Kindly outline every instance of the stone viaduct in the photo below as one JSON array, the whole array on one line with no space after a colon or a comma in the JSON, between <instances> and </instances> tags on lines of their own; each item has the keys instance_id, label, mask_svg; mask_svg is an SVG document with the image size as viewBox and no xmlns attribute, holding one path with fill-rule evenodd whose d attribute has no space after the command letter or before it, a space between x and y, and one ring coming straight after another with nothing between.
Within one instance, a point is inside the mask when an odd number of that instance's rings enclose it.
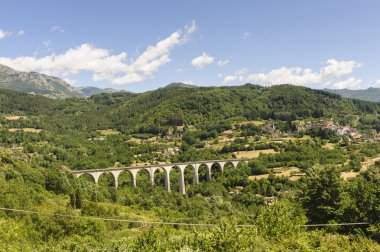
<instances>
[{"instance_id":1,"label":"stone viaduct","mask_svg":"<svg viewBox=\"0 0 380 252\"><path fill-rule=\"evenodd\" d=\"M112 175L114 182L114 186L117 187L120 173L124 171L128 171L131 175L131 179L134 186L137 186L136 180L138 172L142 170L146 170L149 176L149 180L152 185L154 185L154 176L155 172L159 169L163 169L165 176L165 187L166 191L170 191L170 172L173 168L179 170L179 192L186 195L185 182L185 177L184 173L186 167L191 167L193 171L193 184L199 184L199 170L201 167L205 167L207 172L207 181L211 181L212 166L216 164L222 173L224 168L227 164L231 164L233 168L237 168L237 165L241 162L248 162L248 159L230 159L228 160L218 160L198 161L192 162L176 163L156 165L142 166L120 167L99 169L83 170L77 170L71 172L78 178L84 174L88 174L92 176L96 184L97 184L101 175L105 173L108 173Z\"/></svg>"}]
</instances>

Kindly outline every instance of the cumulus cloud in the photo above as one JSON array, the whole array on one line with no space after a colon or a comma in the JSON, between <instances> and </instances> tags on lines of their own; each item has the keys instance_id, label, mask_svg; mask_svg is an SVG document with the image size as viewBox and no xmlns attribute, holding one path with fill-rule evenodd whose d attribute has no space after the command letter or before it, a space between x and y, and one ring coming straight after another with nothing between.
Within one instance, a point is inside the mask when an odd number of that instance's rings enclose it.
<instances>
[{"instance_id":1,"label":"cumulus cloud","mask_svg":"<svg viewBox=\"0 0 380 252\"><path fill-rule=\"evenodd\" d=\"M380 80L379 78L376 82L376 84L380 84Z\"/></svg>"},{"instance_id":2,"label":"cumulus cloud","mask_svg":"<svg viewBox=\"0 0 380 252\"><path fill-rule=\"evenodd\" d=\"M60 26L53 26L50 28L50 32L55 33L53 32L63 33L66 31Z\"/></svg>"},{"instance_id":3,"label":"cumulus cloud","mask_svg":"<svg viewBox=\"0 0 380 252\"><path fill-rule=\"evenodd\" d=\"M226 83L234 81L239 77L235 75L227 75L226 77L225 75L223 82Z\"/></svg>"},{"instance_id":4,"label":"cumulus cloud","mask_svg":"<svg viewBox=\"0 0 380 252\"><path fill-rule=\"evenodd\" d=\"M243 35L243 39L247 39L251 37L251 34L248 32L244 32Z\"/></svg>"},{"instance_id":5,"label":"cumulus cloud","mask_svg":"<svg viewBox=\"0 0 380 252\"><path fill-rule=\"evenodd\" d=\"M224 83L232 82L237 80L255 83L263 85L292 84L299 85L320 84L320 85L333 87L338 89L349 88L354 89L359 88L362 81L361 79L357 79L353 77L343 80L340 78L352 73L355 68L359 68L362 64L360 62L352 61L339 61L335 59L330 59L326 61L324 66L319 69L319 71L314 71L310 68L292 67L282 67L270 70L269 72L263 73L249 73L247 68L238 69L234 74L224 76L220 75L219 77L223 78ZM379 79L378 84L380 83Z\"/></svg>"},{"instance_id":6,"label":"cumulus cloud","mask_svg":"<svg viewBox=\"0 0 380 252\"><path fill-rule=\"evenodd\" d=\"M228 75L224 77L223 82L226 83L231 82L237 80L243 81L245 78L245 76L244 76L248 71L248 69L246 68L242 68L238 70L232 75Z\"/></svg>"},{"instance_id":7,"label":"cumulus cloud","mask_svg":"<svg viewBox=\"0 0 380 252\"><path fill-rule=\"evenodd\" d=\"M207 65L212 64L214 60L214 58L209 55L207 55L204 51L202 55L195 58L191 61L191 64L198 70L203 68Z\"/></svg>"},{"instance_id":8,"label":"cumulus cloud","mask_svg":"<svg viewBox=\"0 0 380 252\"><path fill-rule=\"evenodd\" d=\"M71 85L74 85L76 82L77 81L72 79L66 78L64 79L62 79Z\"/></svg>"},{"instance_id":9,"label":"cumulus cloud","mask_svg":"<svg viewBox=\"0 0 380 252\"><path fill-rule=\"evenodd\" d=\"M288 83L299 85L314 84L331 85L342 88L345 86L350 87L356 86L360 84L362 80L352 79L350 78L342 82L339 78L352 73L355 68L361 67L361 63L353 61L340 61L333 59L326 60L326 65L318 71L314 71L310 68L292 67L291 68L285 67L274 69L266 73L256 73L250 74L244 79L247 81L267 85L272 85Z\"/></svg>"},{"instance_id":10,"label":"cumulus cloud","mask_svg":"<svg viewBox=\"0 0 380 252\"><path fill-rule=\"evenodd\" d=\"M229 63L229 60L218 60L217 64L219 65L217 66L223 66Z\"/></svg>"},{"instance_id":11,"label":"cumulus cloud","mask_svg":"<svg viewBox=\"0 0 380 252\"><path fill-rule=\"evenodd\" d=\"M158 71L160 67L170 62L170 53L173 48L186 42L191 34L197 29L194 21L192 24L172 33L171 35L153 45L149 45L144 52L139 55L136 59L129 63L125 63L128 55L125 51L118 54L113 54L110 50L102 48L98 48L91 44L86 43L72 48L61 54L54 54L38 58L38 57L25 56L13 58L0 57L0 63L11 67L21 71L36 71L65 78L83 72L91 72L93 81L107 81L117 85L127 84L141 81L147 78L152 78L154 73Z\"/></svg>"},{"instance_id":12,"label":"cumulus cloud","mask_svg":"<svg viewBox=\"0 0 380 252\"><path fill-rule=\"evenodd\" d=\"M361 79L357 79L353 77L351 77L345 80L341 81L340 81L333 83L332 84L333 87L337 89L346 89L344 88L351 89L357 89L361 83L362 81Z\"/></svg>"},{"instance_id":13,"label":"cumulus cloud","mask_svg":"<svg viewBox=\"0 0 380 252\"><path fill-rule=\"evenodd\" d=\"M44 42L42 43L44 47L49 48L53 45L52 44L51 40L44 40L46 41L42 41Z\"/></svg>"},{"instance_id":14,"label":"cumulus cloud","mask_svg":"<svg viewBox=\"0 0 380 252\"><path fill-rule=\"evenodd\" d=\"M6 37L11 35L11 32L8 32L0 29L0 40L5 38Z\"/></svg>"}]
</instances>

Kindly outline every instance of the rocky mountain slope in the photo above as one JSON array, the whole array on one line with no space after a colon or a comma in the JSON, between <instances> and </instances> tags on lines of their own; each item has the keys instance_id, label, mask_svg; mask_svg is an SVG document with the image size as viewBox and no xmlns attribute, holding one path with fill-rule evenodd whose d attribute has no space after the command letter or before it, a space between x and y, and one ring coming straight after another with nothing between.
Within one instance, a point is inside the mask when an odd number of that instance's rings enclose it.
<instances>
[{"instance_id":1,"label":"rocky mountain slope","mask_svg":"<svg viewBox=\"0 0 380 252\"><path fill-rule=\"evenodd\" d=\"M118 92L118 90L113 89L109 88L103 89L95 87L74 87L65 81L59 78L35 72L26 72L18 71L9 67L0 64L0 88L4 89L8 89L24 93L37 94L52 98L84 97L88 97L95 94L105 93L109 93Z\"/></svg>"},{"instance_id":2,"label":"rocky mountain slope","mask_svg":"<svg viewBox=\"0 0 380 252\"><path fill-rule=\"evenodd\" d=\"M79 89L73 87L66 82L58 78L34 72L26 72L18 71L9 67L0 64L0 88L13 90L25 93L37 94L52 98L82 97L83 95Z\"/></svg>"}]
</instances>

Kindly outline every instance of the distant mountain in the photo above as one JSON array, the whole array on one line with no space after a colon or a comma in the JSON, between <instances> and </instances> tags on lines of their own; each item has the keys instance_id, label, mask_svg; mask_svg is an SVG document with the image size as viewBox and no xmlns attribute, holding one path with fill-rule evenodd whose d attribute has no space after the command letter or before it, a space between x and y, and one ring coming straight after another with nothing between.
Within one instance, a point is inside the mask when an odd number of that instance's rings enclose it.
<instances>
[{"instance_id":1,"label":"distant mountain","mask_svg":"<svg viewBox=\"0 0 380 252\"><path fill-rule=\"evenodd\" d=\"M25 93L42 95L51 98L83 97L83 95L79 89L73 87L65 81L58 78L34 72L26 72L18 71L9 67L0 64L0 88L13 90Z\"/></svg>"},{"instance_id":2,"label":"distant mountain","mask_svg":"<svg viewBox=\"0 0 380 252\"><path fill-rule=\"evenodd\" d=\"M325 91L332 93L338 94L346 98L358 99L363 100L375 102L380 102L380 88L374 88L370 87L370 88L362 90L357 90L341 89L339 90L325 89Z\"/></svg>"},{"instance_id":3,"label":"distant mountain","mask_svg":"<svg viewBox=\"0 0 380 252\"><path fill-rule=\"evenodd\" d=\"M87 87L80 87L78 88L83 95L87 97L89 97L93 95L104 93L109 93L122 92L122 90L118 90L111 88L103 88L105 89L89 86L85 86Z\"/></svg>"},{"instance_id":4,"label":"distant mountain","mask_svg":"<svg viewBox=\"0 0 380 252\"><path fill-rule=\"evenodd\" d=\"M164 87L165 88L195 88L199 86L192 84L188 84L179 82L177 83L171 83Z\"/></svg>"},{"instance_id":5,"label":"distant mountain","mask_svg":"<svg viewBox=\"0 0 380 252\"><path fill-rule=\"evenodd\" d=\"M88 86L84 87L74 87L65 81L56 77L51 76L34 72L26 72L18 71L9 67L0 64L0 89L7 89L30 94L36 94L51 98L85 97L89 97L96 94L107 93L111 93L120 92L120 90L109 88L102 89L100 88Z\"/></svg>"}]
</instances>

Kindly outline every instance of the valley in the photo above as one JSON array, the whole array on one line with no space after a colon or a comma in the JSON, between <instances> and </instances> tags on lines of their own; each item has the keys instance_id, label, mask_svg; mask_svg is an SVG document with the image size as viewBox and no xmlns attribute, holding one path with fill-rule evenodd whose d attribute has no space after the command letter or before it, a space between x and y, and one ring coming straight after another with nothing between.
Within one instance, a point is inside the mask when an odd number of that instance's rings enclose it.
<instances>
[{"instance_id":1,"label":"valley","mask_svg":"<svg viewBox=\"0 0 380 252\"><path fill-rule=\"evenodd\" d=\"M220 232L237 233L233 251L256 244L254 249L279 247L287 248L290 237L297 238L305 247L316 248L310 241L310 235L322 241L333 235L339 238L320 246L332 246L352 235L350 228L339 228L335 231L308 230L303 224L323 224L331 222L370 222L360 229L366 236L342 246L366 246L369 250L378 248L375 229L378 222L378 189L380 166L379 118L380 106L375 103L347 99L321 91L288 85L281 85L268 88L248 84L236 87L191 87L171 86L139 94L125 93L97 94L87 98L52 99L0 89L0 173L0 184L6 193L0 199L1 205L11 209L33 210L48 215L15 213L3 211L4 221L0 226L16 228L21 225L25 233L21 236L30 247L37 240L42 251L45 246L64 249L69 243L78 248L92 249L101 246L108 250L116 244L137 252L138 240L155 248L175 248L183 237L190 237L186 246L200 249L207 245L194 245L200 241L213 243ZM201 164L196 172L189 164L206 162L212 160L225 160L222 167L213 161L204 168ZM18 239L12 240L0 232L0 237L14 248L19 248ZM93 219L92 217L127 219L126 223ZM255 229L240 229L239 225L254 225L262 232L256 233ZM151 224L155 222L180 223L174 227ZM168 233L173 234L165 243L157 237ZM231 167L227 160L247 159ZM169 167L171 163L183 163L180 169ZM276 220L271 228L264 224L269 220ZM95 179L87 174L87 170L97 174ZM201 225L194 230L183 225ZM75 217L59 217L60 212ZM327 200L324 195L334 195L332 200ZM265 232L271 233L270 238L265 238ZM129 172L123 171L123 167L129 167ZM199 238L199 231L206 235ZM83 216L89 219L75 219Z\"/></svg>"}]
</instances>

